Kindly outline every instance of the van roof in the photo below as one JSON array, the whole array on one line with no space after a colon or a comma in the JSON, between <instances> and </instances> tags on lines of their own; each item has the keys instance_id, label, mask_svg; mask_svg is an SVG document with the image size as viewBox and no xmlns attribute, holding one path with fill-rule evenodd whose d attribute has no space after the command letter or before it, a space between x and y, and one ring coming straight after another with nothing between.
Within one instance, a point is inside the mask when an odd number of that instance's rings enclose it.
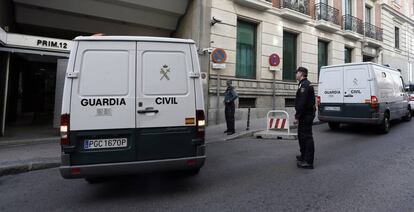
<instances>
[{"instance_id":1,"label":"van roof","mask_svg":"<svg viewBox=\"0 0 414 212\"><path fill-rule=\"evenodd\" d=\"M180 43L185 43L192 44L196 43L193 40L189 39L170 38L168 37L159 37L139 36L79 36L74 39L76 41L132 41L153 42L159 42Z\"/></svg>"},{"instance_id":2,"label":"van roof","mask_svg":"<svg viewBox=\"0 0 414 212\"><path fill-rule=\"evenodd\" d=\"M336 67L350 66L365 65L374 65L390 69L395 71L399 71L397 69L383 65L377 63L371 62L361 62L357 63L349 63L339 64L324 66L320 68Z\"/></svg>"}]
</instances>

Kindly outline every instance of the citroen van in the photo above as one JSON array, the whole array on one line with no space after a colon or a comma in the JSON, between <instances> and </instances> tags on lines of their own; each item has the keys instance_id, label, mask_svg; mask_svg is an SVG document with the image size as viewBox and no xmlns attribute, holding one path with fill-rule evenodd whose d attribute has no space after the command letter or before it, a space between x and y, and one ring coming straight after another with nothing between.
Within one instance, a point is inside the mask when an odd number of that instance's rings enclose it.
<instances>
[{"instance_id":1,"label":"citroen van","mask_svg":"<svg viewBox=\"0 0 414 212\"><path fill-rule=\"evenodd\" d=\"M339 128L341 123L361 123L377 125L379 130L384 133L388 132L390 128L390 121L400 119L411 120L411 110L408 101L408 96L404 88L404 83L401 74L398 70L385 66L370 62L354 63L325 66L321 68L318 89L318 94L317 98L318 106L318 116L319 120L328 122L330 128L335 129Z\"/></svg>"},{"instance_id":2,"label":"citroen van","mask_svg":"<svg viewBox=\"0 0 414 212\"><path fill-rule=\"evenodd\" d=\"M65 178L85 178L90 182L104 176L131 174L145 172L179 170L191 174L197 174L205 161L205 149L204 130L205 124L203 96L198 57L194 41L183 39L150 37L116 36L89 36L75 38L70 55L64 86L61 120L61 160L60 173Z\"/></svg>"}]
</instances>

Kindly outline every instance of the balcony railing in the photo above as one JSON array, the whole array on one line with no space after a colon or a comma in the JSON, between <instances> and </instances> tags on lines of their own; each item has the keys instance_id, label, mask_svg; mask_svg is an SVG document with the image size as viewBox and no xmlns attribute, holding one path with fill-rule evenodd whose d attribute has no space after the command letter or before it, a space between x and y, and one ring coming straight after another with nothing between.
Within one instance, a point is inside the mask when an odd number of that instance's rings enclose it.
<instances>
[{"instance_id":1,"label":"balcony railing","mask_svg":"<svg viewBox=\"0 0 414 212\"><path fill-rule=\"evenodd\" d=\"M369 23L365 22L365 36L379 41L383 41L383 29Z\"/></svg>"},{"instance_id":2,"label":"balcony railing","mask_svg":"<svg viewBox=\"0 0 414 212\"><path fill-rule=\"evenodd\" d=\"M309 4L309 0L282 0L281 3L281 8L287 8L304 14L309 15L310 15Z\"/></svg>"},{"instance_id":3,"label":"balcony railing","mask_svg":"<svg viewBox=\"0 0 414 212\"><path fill-rule=\"evenodd\" d=\"M364 29L363 22L362 20L355 17L351 15L344 15L343 18L343 29L346 30L352 31L358 33L362 35L364 35Z\"/></svg>"},{"instance_id":4,"label":"balcony railing","mask_svg":"<svg viewBox=\"0 0 414 212\"><path fill-rule=\"evenodd\" d=\"M339 10L327 4L323 3L319 3L315 5L315 16L316 20L322 20L330 22L336 24L336 25L340 25L340 21Z\"/></svg>"}]
</instances>

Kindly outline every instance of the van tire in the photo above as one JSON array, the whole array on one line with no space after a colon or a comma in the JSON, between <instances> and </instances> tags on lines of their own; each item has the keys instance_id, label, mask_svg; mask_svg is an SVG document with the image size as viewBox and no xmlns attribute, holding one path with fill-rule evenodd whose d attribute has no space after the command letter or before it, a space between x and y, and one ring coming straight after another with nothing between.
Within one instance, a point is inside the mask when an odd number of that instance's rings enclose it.
<instances>
[{"instance_id":1,"label":"van tire","mask_svg":"<svg viewBox=\"0 0 414 212\"><path fill-rule=\"evenodd\" d=\"M412 113L411 108L408 108L408 110L407 115L403 117L403 121L407 121L407 122L411 121L412 117Z\"/></svg>"},{"instance_id":2,"label":"van tire","mask_svg":"<svg viewBox=\"0 0 414 212\"><path fill-rule=\"evenodd\" d=\"M334 122L328 122L328 125L331 130L338 130L340 127L340 123Z\"/></svg>"},{"instance_id":3,"label":"van tire","mask_svg":"<svg viewBox=\"0 0 414 212\"><path fill-rule=\"evenodd\" d=\"M185 170L184 173L185 175L190 176L194 176L198 174L199 174L199 173L201 169L202 168L195 168L193 169Z\"/></svg>"},{"instance_id":4,"label":"van tire","mask_svg":"<svg viewBox=\"0 0 414 212\"><path fill-rule=\"evenodd\" d=\"M104 178L94 177L96 178L85 178L85 182L86 180L88 184L95 184L100 183L104 181Z\"/></svg>"},{"instance_id":5,"label":"van tire","mask_svg":"<svg viewBox=\"0 0 414 212\"><path fill-rule=\"evenodd\" d=\"M390 130L390 119L388 114L386 113L384 116L384 118L382 122L379 126L379 129L380 133L385 134L387 134Z\"/></svg>"}]
</instances>

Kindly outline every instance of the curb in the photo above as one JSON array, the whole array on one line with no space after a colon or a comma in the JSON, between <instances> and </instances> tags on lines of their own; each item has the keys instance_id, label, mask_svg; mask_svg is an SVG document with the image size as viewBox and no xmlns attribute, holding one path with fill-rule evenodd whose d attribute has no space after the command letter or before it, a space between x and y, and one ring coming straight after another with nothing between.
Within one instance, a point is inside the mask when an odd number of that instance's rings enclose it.
<instances>
[{"instance_id":1,"label":"curb","mask_svg":"<svg viewBox=\"0 0 414 212\"><path fill-rule=\"evenodd\" d=\"M5 147L21 146L26 145L39 144L46 143L59 142L60 137L47 137L47 138L29 139L22 139L14 140L0 141L0 148Z\"/></svg>"},{"instance_id":2,"label":"curb","mask_svg":"<svg viewBox=\"0 0 414 212\"><path fill-rule=\"evenodd\" d=\"M60 160L57 158L46 158L36 161L26 161L21 163L17 162L16 164L6 165L0 165L0 178L1 176L12 175L27 172L37 170L47 169L52 168L59 167L60 165Z\"/></svg>"}]
</instances>

